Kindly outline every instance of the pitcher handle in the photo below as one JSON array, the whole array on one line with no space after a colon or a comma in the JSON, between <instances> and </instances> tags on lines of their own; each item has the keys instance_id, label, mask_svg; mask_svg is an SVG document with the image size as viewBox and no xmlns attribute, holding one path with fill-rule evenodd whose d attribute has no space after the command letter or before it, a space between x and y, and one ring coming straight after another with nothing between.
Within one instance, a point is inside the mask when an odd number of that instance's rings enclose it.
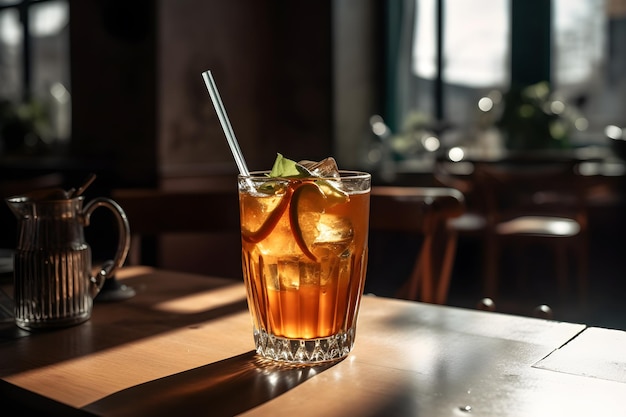
<instances>
[{"instance_id":1,"label":"pitcher handle","mask_svg":"<svg viewBox=\"0 0 626 417\"><path fill-rule=\"evenodd\" d=\"M118 244L114 259L105 261L100 268L100 270L93 279L95 286L92 290L92 296L95 296L102 288L106 279L112 276L119 267L123 266L129 251L131 238L129 223L126 215L123 209L116 202L109 198L103 197L98 197L88 202L83 209L84 226L89 226L91 214L99 207L105 207L109 209L114 213L118 227Z\"/></svg>"}]
</instances>

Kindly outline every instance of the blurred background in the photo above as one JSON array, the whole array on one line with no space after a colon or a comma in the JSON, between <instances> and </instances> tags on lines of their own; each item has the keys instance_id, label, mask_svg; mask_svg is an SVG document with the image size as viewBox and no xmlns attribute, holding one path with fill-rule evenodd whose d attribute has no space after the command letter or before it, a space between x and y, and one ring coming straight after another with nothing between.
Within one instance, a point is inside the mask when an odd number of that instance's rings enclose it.
<instances>
[{"instance_id":1,"label":"blurred background","mask_svg":"<svg viewBox=\"0 0 626 417\"><path fill-rule=\"evenodd\" d=\"M156 188L188 191L235 186L236 168L200 74L211 69L250 169L269 169L278 151L292 159L320 159L333 154L341 168L370 170L377 185L449 186L436 171L441 162L494 161L511 151L574 156L579 164L580 183L594 180L584 193L589 233L589 305L584 307L556 295L550 284L530 288L525 295L503 283L497 310L530 315L530 306L546 302L555 307L556 318L626 328L626 308L623 302L624 204L626 97L626 0L321 0L300 2L281 0L0 0L0 190L4 197L46 185L76 186L92 171L99 176L87 195L107 195L119 188ZM239 277L238 235L213 237L171 236L169 249L160 253L160 266ZM448 303L471 308L483 297L480 237L460 233ZM394 238L389 245L397 256L388 272L410 268L415 255L410 243ZM15 247L15 221L5 206L0 213L0 249ZM371 273L368 279L382 296L390 273ZM96 253L109 244L100 235L93 244ZM468 204L483 198L465 189Z\"/></svg>"}]
</instances>

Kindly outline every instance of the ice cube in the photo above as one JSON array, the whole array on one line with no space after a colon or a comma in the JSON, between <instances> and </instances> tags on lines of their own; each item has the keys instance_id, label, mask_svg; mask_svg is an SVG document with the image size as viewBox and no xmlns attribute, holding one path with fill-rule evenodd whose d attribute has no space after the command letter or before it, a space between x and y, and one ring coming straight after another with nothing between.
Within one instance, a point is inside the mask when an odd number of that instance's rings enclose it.
<instances>
[{"instance_id":1,"label":"ice cube","mask_svg":"<svg viewBox=\"0 0 626 417\"><path fill-rule=\"evenodd\" d=\"M348 218L329 214L322 214L317 225L318 234L315 240L314 244L331 243L335 244L340 243L349 243L352 241L354 234L352 223Z\"/></svg>"},{"instance_id":2,"label":"ice cube","mask_svg":"<svg viewBox=\"0 0 626 417\"><path fill-rule=\"evenodd\" d=\"M334 215L323 214L317 226L318 234L313 244L313 252L321 259L331 256L343 257L352 242L354 235L353 227L351 221L347 218Z\"/></svg>"},{"instance_id":3,"label":"ice cube","mask_svg":"<svg viewBox=\"0 0 626 417\"><path fill-rule=\"evenodd\" d=\"M333 157L328 157L319 162L304 160L297 163L303 166L316 177L331 178L339 178L340 176L338 167L336 162Z\"/></svg>"}]
</instances>

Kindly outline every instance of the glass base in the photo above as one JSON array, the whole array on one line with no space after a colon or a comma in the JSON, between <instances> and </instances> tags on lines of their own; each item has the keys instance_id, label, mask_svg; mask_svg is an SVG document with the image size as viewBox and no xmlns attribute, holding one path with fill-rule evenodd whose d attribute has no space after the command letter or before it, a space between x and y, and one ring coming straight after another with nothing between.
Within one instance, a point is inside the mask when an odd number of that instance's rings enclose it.
<instances>
[{"instance_id":1,"label":"glass base","mask_svg":"<svg viewBox=\"0 0 626 417\"><path fill-rule=\"evenodd\" d=\"M98 302L105 302L120 301L128 299L133 297L136 295L136 291L133 288L121 283L114 276L106 279L102 289L97 295L94 300Z\"/></svg>"},{"instance_id":2,"label":"glass base","mask_svg":"<svg viewBox=\"0 0 626 417\"><path fill-rule=\"evenodd\" d=\"M341 332L330 337L313 339L291 339L274 336L261 329L255 329L254 333L254 337L257 353L264 358L285 363L304 364L313 364L340 360L348 355L352 348L354 343L354 329L350 329L346 332Z\"/></svg>"},{"instance_id":3,"label":"glass base","mask_svg":"<svg viewBox=\"0 0 626 417\"><path fill-rule=\"evenodd\" d=\"M90 319L91 313L87 312L77 316L53 319L22 319L16 316L15 324L22 329L29 331L35 331L61 328L75 326L84 323Z\"/></svg>"}]
</instances>

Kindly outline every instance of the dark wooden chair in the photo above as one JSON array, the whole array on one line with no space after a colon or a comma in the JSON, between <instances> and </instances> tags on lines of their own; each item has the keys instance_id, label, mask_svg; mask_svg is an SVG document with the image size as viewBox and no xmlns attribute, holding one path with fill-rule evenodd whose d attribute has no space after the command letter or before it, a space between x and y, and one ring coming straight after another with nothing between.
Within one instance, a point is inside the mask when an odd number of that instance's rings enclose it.
<instances>
[{"instance_id":1,"label":"dark wooden chair","mask_svg":"<svg viewBox=\"0 0 626 417\"><path fill-rule=\"evenodd\" d=\"M421 235L423 239L411 273L396 295L402 298L440 304L446 303L455 256L457 239L456 232L448 226L448 221L461 215L464 210L464 195L456 189L441 187L409 187L375 186L371 190L370 231L391 231Z\"/></svg>"},{"instance_id":2,"label":"dark wooden chair","mask_svg":"<svg viewBox=\"0 0 626 417\"><path fill-rule=\"evenodd\" d=\"M501 164L497 163L477 164L476 179L487 205L486 276L487 296L495 297L497 293L500 269L501 252L504 244L514 246L517 256L524 256L532 246L543 245L552 250L554 262L552 270L557 282L560 293L564 294L569 288L569 278L572 262L577 278L579 295L582 302L587 296L588 253L587 240L588 219L581 179L576 173L576 160L553 160L551 161L509 161ZM519 271L524 271L524 266L535 263L530 259L521 260ZM550 268L547 263L544 272ZM528 278L522 276L522 283Z\"/></svg>"},{"instance_id":3,"label":"dark wooden chair","mask_svg":"<svg viewBox=\"0 0 626 417\"><path fill-rule=\"evenodd\" d=\"M551 251L554 262L539 264L542 273L551 273L558 283L559 293L564 294L569 288L569 276L573 266L577 276L579 296L583 304L587 297L587 266L588 260L587 235L588 223L585 202L585 183L577 173L578 159L564 156L534 154L530 155L507 155L494 160L464 160L458 163L439 161L437 165L436 176L440 183L461 188L467 197L472 217L465 222L451 222L457 232L480 238L483 245L483 266L484 296L497 298L502 277L503 256L506 249L514 253L513 260L518 260L514 269L518 283L523 285L531 275L526 267L538 263L531 259L522 259L530 250L543 246Z\"/></svg>"}]
</instances>

